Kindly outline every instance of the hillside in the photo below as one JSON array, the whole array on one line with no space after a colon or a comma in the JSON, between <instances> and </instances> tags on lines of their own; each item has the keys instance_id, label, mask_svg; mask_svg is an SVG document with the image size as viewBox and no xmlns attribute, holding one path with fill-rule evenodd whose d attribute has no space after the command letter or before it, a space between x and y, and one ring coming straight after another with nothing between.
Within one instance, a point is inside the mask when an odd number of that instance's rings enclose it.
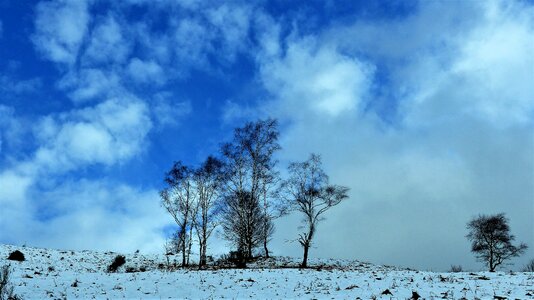
<instances>
[{"instance_id":1,"label":"hillside","mask_svg":"<svg viewBox=\"0 0 534 300\"><path fill-rule=\"evenodd\" d=\"M96 299L140 298L153 299L186 298L278 298L369 299L374 297L388 299L408 299L415 295L428 299L434 298L455 299L530 299L534 298L534 273L439 273L415 271L344 260L311 260L312 269L301 270L296 268L299 260L285 257L259 261L250 265L248 269L224 269L214 268L203 271L177 269L171 272L159 269L168 263L164 255L125 254L127 263L115 273L106 273L107 267L118 253L87 251L69 251L0 245L0 265L10 264L13 271L12 280L16 294L26 299ZM25 254L26 261L20 262L7 260L8 254L17 249Z\"/></svg>"}]
</instances>

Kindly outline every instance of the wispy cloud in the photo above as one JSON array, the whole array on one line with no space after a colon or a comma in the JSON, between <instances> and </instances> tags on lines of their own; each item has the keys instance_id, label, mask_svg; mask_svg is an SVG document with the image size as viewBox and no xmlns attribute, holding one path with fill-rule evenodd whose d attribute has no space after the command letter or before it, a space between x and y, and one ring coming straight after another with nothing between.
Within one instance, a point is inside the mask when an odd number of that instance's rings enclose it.
<instances>
[{"instance_id":1,"label":"wispy cloud","mask_svg":"<svg viewBox=\"0 0 534 300\"><path fill-rule=\"evenodd\" d=\"M31 93L36 92L41 85L42 85L42 81L38 78L23 80L17 79L7 75L0 75L0 91L3 95L3 97L7 97L10 95L14 95Z\"/></svg>"},{"instance_id":2,"label":"wispy cloud","mask_svg":"<svg viewBox=\"0 0 534 300\"><path fill-rule=\"evenodd\" d=\"M60 0L54 1L40 2L36 8L36 19L35 24L36 32L33 39L37 49L47 58L55 62L69 64L73 64L77 58L79 49L87 32L90 19L90 15L88 9L91 1L73 1Z\"/></svg>"},{"instance_id":3,"label":"wispy cloud","mask_svg":"<svg viewBox=\"0 0 534 300\"><path fill-rule=\"evenodd\" d=\"M128 27L120 24L116 17L114 17L112 13L104 17L99 18L99 21L92 31L90 35L87 47L83 54L82 63L90 66L105 63L120 63L125 61L131 50L131 39L130 39L124 35L127 35Z\"/></svg>"},{"instance_id":4,"label":"wispy cloud","mask_svg":"<svg viewBox=\"0 0 534 300\"><path fill-rule=\"evenodd\" d=\"M192 106L191 101L187 100L180 100L174 99L172 94L165 92L161 92L153 96L153 108L152 110L153 114L153 118L161 127L170 126L174 126L179 125L182 118L192 112Z\"/></svg>"},{"instance_id":5,"label":"wispy cloud","mask_svg":"<svg viewBox=\"0 0 534 300\"><path fill-rule=\"evenodd\" d=\"M127 70L130 77L134 80L139 83L144 83L151 84L149 83L163 84L166 79L165 73L162 67L158 63L153 60L144 61L137 58L133 58L128 65Z\"/></svg>"}]
</instances>

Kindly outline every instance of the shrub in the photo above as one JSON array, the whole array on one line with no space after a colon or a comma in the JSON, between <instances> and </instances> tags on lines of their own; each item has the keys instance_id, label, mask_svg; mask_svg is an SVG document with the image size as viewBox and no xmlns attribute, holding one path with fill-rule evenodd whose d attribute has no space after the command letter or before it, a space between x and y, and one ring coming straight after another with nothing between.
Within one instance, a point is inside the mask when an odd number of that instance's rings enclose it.
<instances>
[{"instance_id":1,"label":"shrub","mask_svg":"<svg viewBox=\"0 0 534 300\"><path fill-rule=\"evenodd\" d=\"M245 256L243 252L241 251L231 251L229 254L228 258L228 262L232 263L232 264L238 268L245 268L246 266Z\"/></svg>"},{"instance_id":2,"label":"shrub","mask_svg":"<svg viewBox=\"0 0 534 300\"><path fill-rule=\"evenodd\" d=\"M108 267L108 272L116 272L118 268L125 264L126 262L125 256L121 255L117 255L114 260Z\"/></svg>"},{"instance_id":3,"label":"shrub","mask_svg":"<svg viewBox=\"0 0 534 300\"><path fill-rule=\"evenodd\" d=\"M533 259L529 261L529 263L523 267L522 271L525 272L534 272L534 259Z\"/></svg>"},{"instance_id":4,"label":"shrub","mask_svg":"<svg viewBox=\"0 0 534 300\"><path fill-rule=\"evenodd\" d=\"M11 252L7 259L9 260L18 261L20 262L25 261L25 257L23 253L18 250L14 250L16 251Z\"/></svg>"},{"instance_id":5,"label":"shrub","mask_svg":"<svg viewBox=\"0 0 534 300\"><path fill-rule=\"evenodd\" d=\"M459 272L463 272L463 269L461 265L451 265L451 267L449 271L450 272L456 273Z\"/></svg>"}]
</instances>

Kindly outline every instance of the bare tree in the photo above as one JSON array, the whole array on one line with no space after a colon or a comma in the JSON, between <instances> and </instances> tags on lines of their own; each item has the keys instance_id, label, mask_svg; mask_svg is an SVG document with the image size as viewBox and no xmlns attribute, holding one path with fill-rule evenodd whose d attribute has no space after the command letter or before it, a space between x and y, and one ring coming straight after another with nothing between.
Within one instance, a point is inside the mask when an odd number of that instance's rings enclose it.
<instances>
[{"instance_id":1,"label":"bare tree","mask_svg":"<svg viewBox=\"0 0 534 300\"><path fill-rule=\"evenodd\" d=\"M534 272L534 259L532 259L522 268L522 272Z\"/></svg>"},{"instance_id":2,"label":"bare tree","mask_svg":"<svg viewBox=\"0 0 534 300\"><path fill-rule=\"evenodd\" d=\"M262 240L265 256L269 257L268 243L274 231L274 225L273 220L283 214L280 208L281 203L276 201L276 188L279 181L279 174L275 169L277 161L273 157L276 151L282 149L278 143L279 134L277 121L274 119L267 119L248 123L242 128L236 129L236 137L240 144L242 144L246 154L250 157L252 175L251 186L251 193L261 201L261 207L264 215L262 226Z\"/></svg>"},{"instance_id":3,"label":"bare tree","mask_svg":"<svg viewBox=\"0 0 534 300\"><path fill-rule=\"evenodd\" d=\"M289 179L285 180L282 185L283 192L289 205L292 210L298 211L304 214L303 222L305 225L306 231L300 234L298 240L302 247L304 252L301 267L307 267L308 252L317 228L318 222L322 220L322 214L332 207L339 204L343 200L348 198L347 194L349 189L346 187L329 184L329 179L327 175L323 170L320 156L312 153L310 157L307 161L290 164L288 169L289 173Z\"/></svg>"},{"instance_id":4,"label":"bare tree","mask_svg":"<svg viewBox=\"0 0 534 300\"><path fill-rule=\"evenodd\" d=\"M253 257L253 249L260 245L263 236L262 227L264 215L258 199L254 198L251 192L246 191L242 191L226 195L225 200L225 204L222 208L223 217L221 222L223 230L223 237L236 246L240 256L244 258L245 262Z\"/></svg>"},{"instance_id":5,"label":"bare tree","mask_svg":"<svg viewBox=\"0 0 534 300\"><path fill-rule=\"evenodd\" d=\"M471 220L467 225L469 232L466 237L471 241L471 251L476 254L477 258L488 266L490 272L494 272L497 267L513 257L516 257L524 253L527 248L527 244L521 243L517 246L511 244L515 240L515 236L510 234L510 228L508 224L508 220L503 213L493 215L481 215Z\"/></svg>"},{"instance_id":6,"label":"bare tree","mask_svg":"<svg viewBox=\"0 0 534 300\"><path fill-rule=\"evenodd\" d=\"M21 299L16 295L14 294L14 290L13 286L10 281L11 274L11 270L9 265L5 265L0 268L0 300L12 300Z\"/></svg>"},{"instance_id":7,"label":"bare tree","mask_svg":"<svg viewBox=\"0 0 534 300\"><path fill-rule=\"evenodd\" d=\"M197 205L193 222L197 235L199 243L199 268L206 266L207 241L218 224L217 220L220 210L220 200L222 193L221 189L223 184L224 177L223 168L223 162L214 157L209 156L203 164L195 172L193 177L196 185L197 201Z\"/></svg>"},{"instance_id":8,"label":"bare tree","mask_svg":"<svg viewBox=\"0 0 534 300\"><path fill-rule=\"evenodd\" d=\"M268 242L274 231L273 219L281 215L275 200L273 191L278 182L279 175L275 170L276 161L273 157L275 152L279 151L277 121L272 119L246 123L244 127L235 129L233 141L223 145L222 152L227 163L227 181L226 188L228 192L226 199L235 202L231 204L241 204L260 203L260 210L263 214L261 223L249 222L249 225L260 226L261 238L266 256L269 256ZM259 246L247 243L245 255L248 259L252 254L252 248ZM258 232L258 228L250 228L242 232L248 234ZM250 235L243 240L252 240ZM227 230L233 226L226 226ZM225 236L232 236L232 233Z\"/></svg>"},{"instance_id":9,"label":"bare tree","mask_svg":"<svg viewBox=\"0 0 534 300\"><path fill-rule=\"evenodd\" d=\"M175 162L172 168L165 176L165 181L168 186L160 192L163 206L173 218L178 226L177 239L179 243L178 248L182 254L182 267L189 265L189 259L192 241L193 218L197 193L196 195L192 169L184 165L180 162Z\"/></svg>"}]
</instances>

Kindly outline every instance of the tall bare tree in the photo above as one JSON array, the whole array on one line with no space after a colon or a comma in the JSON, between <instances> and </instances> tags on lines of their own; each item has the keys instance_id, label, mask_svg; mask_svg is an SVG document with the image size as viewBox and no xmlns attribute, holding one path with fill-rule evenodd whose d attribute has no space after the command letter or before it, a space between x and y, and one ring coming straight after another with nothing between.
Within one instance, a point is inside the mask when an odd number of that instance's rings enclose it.
<instances>
[{"instance_id":1,"label":"tall bare tree","mask_svg":"<svg viewBox=\"0 0 534 300\"><path fill-rule=\"evenodd\" d=\"M175 162L170 171L165 174L165 181L168 186L159 193L162 201L162 205L169 213L173 218L178 226L177 236L178 248L182 254L182 267L188 266L192 240L193 219L195 212L195 204L197 196L193 176L193 170L179 162Z\"/></svg>"},{"instance_id":2,"label":"tall bare tree","mask_svg":"<svg viewBox=\"0 0 534 300\"><path fill-rule=\"evenodd\" d=\"M199 269L206 265L207 242L213 231L218 225L218 217L220 210L220 204L222 192L222 187L224 178L223 167L223 162L213 156L209 156L203 164L194 173L193 177L196 185L197 201L193 222L199 243Z\"/></svg>"},{"instance_id":3,"label":"tall bare tree","mask_svg":"<svg viewBox=\"0 0 534 300\"><path fill-rule=\"evenodd\" d=\"M262 240L265 256L269 257L268 243L274 231L274 227L273 220L281 215L280 204L273 195L276 195L276 188L279 181L279 174L275 168L277 162L273 157L276 152L281 149L278 141L279 135L277 119L267 119L247 123L244 127L236 129L236 137L240 144L242 144L246 154L250 157L251 171L252 175L251 184L251 192L253 196L260 200L263 213L262 234Z\"/></svg>"},{"instance_id":4,"label":"tall bare tree","mask_svg":"<svg viewBox=\"0 0 534 300\"><path fill-rule=\"evenodd\" d=\"M289 173L289 178L282 183L282 189L290 209L301 212L304 216L305 232L299 234L298 240L303 248L303 260L301 264L303 268L307 267L308 253L317 228L318 222L322 220L322 214L332 207L339 204L343 200L348 198L348 188L341 186L329 184L329 178L322 168L322 164L320 156L315 154L311 154L310 158L303 162L291 163L288 169Z\"/></svg>"},{"instance_id":5,"label":"tall bare tree","mask_svg":"<svg viewBox=\"0 0 534 300\"><path fill-rule=\"evenodd\" d=\"M241 204L260 203L260 209L263 215L262 221L259 225L255 222L249 222L250 226L260 226L261 237L266 255L270 254L267 247L269 239L275 229L272 220L279 215L273 204L274 200L272 191L277 182L278 174L275 170L276 161L273 157L275 152L279 150L278 137L277 121L273 119L268 119L246 123L243 127L235 129L233 141L223 145L222 152L227 163L227 187L228 195L224 199L233 200L239 199L234 204ZM258 245L247 244L245 255L248 259L252 254L252 249ZM257 228L250 228L242 232L248 234L258 232ZM243 240L252 240L250 235Z\"/></svg>"},{"instance_id":6,"label":"tall bare tree","mask_svg":"<svg viewBox=\"0 0 534 300\"><path fill-rule=\"evenodd\" d=\"M493 215L481 215L471 220L467 225L469 232L466 237L472 242L471 251L476 254L477 258L488 266L490 272L494 272L496 268L505 262L505 261L518 256L525 252L527 245L522 243L516 246L511 243L515 240L515 236L510 234L510 228L508 224L508 220L504 213Z\"/></svg>"}]
</instances>

